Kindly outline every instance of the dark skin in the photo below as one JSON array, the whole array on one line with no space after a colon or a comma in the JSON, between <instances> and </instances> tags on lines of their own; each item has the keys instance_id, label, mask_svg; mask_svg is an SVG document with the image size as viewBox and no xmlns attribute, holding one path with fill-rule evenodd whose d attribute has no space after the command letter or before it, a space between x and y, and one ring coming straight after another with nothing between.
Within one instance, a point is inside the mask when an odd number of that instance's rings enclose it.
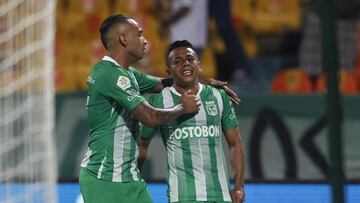
<instances>
[{"instance_id":1,"label":"dark skin","mask_svg":"<svg viewBox=\"0 0 360 203\"><path fill-rule=\"evenodd\" d=\"M174 80L174 87L179 93L190 92L195 96L199 90L199 80L200 62L195 52L191 48L183 47L178 47L169 53L168 59L168 63L169 67L168 72ZM230 194L233 203L242 203L245 199L245 195L243 186L244 184L244 176L245 162L243 146L240 137L240 132L237 126L224 132L225 137L229 147L229 153L230 163L232 167L234 174L234 188L231 189ZM140 146L139 153L139 168L142 170L146 156L150 142L150 140L140 139L139 142Z\"/></svg>"},{"instance_id":2,"label":"dark skin","mask_svg":"<svg viewBox=\"0 0 360 203\"><path fill-rule=\"evenodd\" d=\"M175 23L182 18L187 15L190 11L191 7L186 6L182 6L184 7L179 8L175 13L161 17L159 17L160 23L160 36L164 36L164 30L168 29L168 25ZM212 78L207 78L209 79L203 79L200 81L204 84L209 84L217 88L220 88L225 90L229 96L232 101L237 105L239 104L241 100L240 100L235 92L227 86L229 84L226 82L224 82L216 80ZM160 1L160 7L164 10L170 10L171 4L171 0L170 3L166 0L167 1Z\"/></svg>"},{"instance_id":3,"label":"dark skin","mask_svg":"<svg viewBox=\"0 0 360 203\"><path fill-rule=\"evenodd\" d=\"M136 21L130 18L127 23L116 24L109 32L107 36L107 48L109 55L113 59L124 68L128 69L129 65L143 58L146 49L147 41L143 35L143 30L141 29ZM169 109L158 109L151 107L146 101L140 104L131 111L132 115L139 121L150 127L154 127L170 120L176 119L178 117L183 114L194 113L198 113L200 105L197 98L193 95L188 94L184 92L181 98L182 103L181 104ZM164 81L169 79L164 79L152 90L155 92L160 92L164 87ZM213 85L222 85L222 82L213 80ZM234 96L238 99L236 94L232 92Z\"/></svg>"},{"instance_id":4,"label":"dark skin","mask_svg":"<svg viewBox=\"0 0 360 203\"><path fill-rule=\"evenodd\" d=\"M124 68L128 69L129 65L143 58L147 42L143 35L143 31L138 25L136 21L129 18L127 23L118 24L112 27L107 36L107 47L109 55L113 59ZM131 114L139 121L150 127L154 127L171 120L175 119L183 114L190 113L198 113L200 105L197 98L193 95L189 95L188 93L184 93L181 98L181 104L169 109L159 109L151 107L146 101L140 104L132 110ZM154 89L158 91L163 88L161 83Z\"/></svg>"}]
</instances>

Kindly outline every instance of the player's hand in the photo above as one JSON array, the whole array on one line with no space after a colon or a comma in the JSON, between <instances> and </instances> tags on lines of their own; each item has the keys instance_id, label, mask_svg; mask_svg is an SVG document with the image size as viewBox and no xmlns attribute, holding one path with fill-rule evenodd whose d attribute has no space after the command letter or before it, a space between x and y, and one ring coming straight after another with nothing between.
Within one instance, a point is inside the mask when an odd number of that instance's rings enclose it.
<instances>
[{"instance_id":1,"label":"player's hand","mask_svg":"<svg viewBox=\"0 0 360 203\"><path fill-rule=\"evenodd\" d=\"M200 109L200 103L198 98L194 95L190 95L191 90L188 90L188 91L183 94L182 94L181 98L181 102L184 108L186 113L197 113Z\"/></svg>"},{"instance_id":2,"label":"player's hand","mask_svg":"<svg viewBox=\"0 0 360 203\"><path fill-rule=\"evenodd\" d=\"M241 203L245 201L245 192L243 186L239 186L241 187L234 187L230 192L231 198L233 203Z\"/></svg>"},{"instance_id":3,"label":"player's hand","mask_svg":"<svg viewBox=\"0 0 360 203\"><path fill-rule=\"evenodd\" d=\"M241 101L237 95L232 89L227 86L228 84L229 83L225 82L213 79L214 78L207 78L209 79L204 79L203 83L204 82L206 84L210 84L211 86L223 89L229 96L232 101L237 105L239 105L240 101Z\"/></svg>"}]
</instances>

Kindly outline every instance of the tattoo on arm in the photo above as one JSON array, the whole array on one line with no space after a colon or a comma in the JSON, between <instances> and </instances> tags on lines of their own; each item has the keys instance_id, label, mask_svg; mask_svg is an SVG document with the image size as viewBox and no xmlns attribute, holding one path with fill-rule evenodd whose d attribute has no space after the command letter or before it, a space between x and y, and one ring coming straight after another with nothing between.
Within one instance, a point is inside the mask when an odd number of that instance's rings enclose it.
<instances>
[{"instance_id":1,"label":"tattoo on arm","mask_svg":"<svg viewBox=\"0 0 360 203\"><path fill-rule=\"evenodd\" d=\"M138 120L144 124L150 127L155 127L168 121L171 120L175 119L181 115L185 112L183 107L181 106L183 105L177 105L171 108L165 109L158 109L151 106L146 102L144 102L140 104L132 111L132 115Z\"/></svg>"}]
</instances>

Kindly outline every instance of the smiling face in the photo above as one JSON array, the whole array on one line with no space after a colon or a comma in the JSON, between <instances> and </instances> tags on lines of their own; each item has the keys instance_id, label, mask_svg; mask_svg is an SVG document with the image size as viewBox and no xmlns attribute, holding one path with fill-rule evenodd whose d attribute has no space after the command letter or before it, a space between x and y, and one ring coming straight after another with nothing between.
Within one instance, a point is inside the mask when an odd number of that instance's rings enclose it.
<instances>
[{"instance_id":1,"label":"smiling face","mask_svg":"<svg viewBox=\"0 0 360 203\"><path fill-rule=\"evenodd\" d=\"M168 54L169 73L172 77L174 80L175 85L184 88L191 88L196 84L198 83L199 71L201 71L200 64L200 60L199 62L198 57L196 54L193 49L186 47L179 47L174 49Z\"/></svg>"}]
</instances>

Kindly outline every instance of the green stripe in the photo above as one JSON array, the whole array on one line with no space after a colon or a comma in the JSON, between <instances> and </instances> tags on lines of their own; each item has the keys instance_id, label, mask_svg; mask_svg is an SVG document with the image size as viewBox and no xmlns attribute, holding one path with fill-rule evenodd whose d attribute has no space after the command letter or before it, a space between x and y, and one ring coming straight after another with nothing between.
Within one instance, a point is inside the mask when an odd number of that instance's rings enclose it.
<instances>
[{"instance_id":1,"label":"green stripe","mask_svg":"<svg viewBox=\"0 0 360 203\"><path fill-rule=\"evenodd\" d=\"M209 184L207 181L207 198L210 199L218 198L223 199L223 196L221 190L221 186L219 180L217 166L218 168L218 161L222 161L216 159L216 153L217 141L219 142L220 138L218 137L209 137L208 139L209 145L210 157L211 171L206 171L207 180L209 180ZM207 109L206 111L206 106L205 106L207 121L207 125L210 126L208 125L220 124L221 122L219 105L211 89L206 87L206 91L202 91L204 92L199 96L208 95L206 99L203 100L208 101L214 101L217 109L218 115L214 116L209 115Z\"/></svg>"},{"instance_id":2,"label":"green stripe","mask_svg":"<svg viewBox=\"0 0 360 203\"><path fill-rule=\"evenodd\" d=\"M181 140L181 145L182 149L189 149L186 151L187 150L182 150L183 163L183 166L186 166L185 171L178 171L178 174L182 174L179 176L184 178L179 178L179 201L182 201L184 197L187 198L195 199L196 197L195 182L194 177L193 170L190 147L190 139L185 139ZM177 127L181 127L181 126L190 124L194 125L195 121L195 118L191 115L183 115L177 119ZM172 96L175 104L181 103L180 102L180 97L172 93Z\"/></svg>"},{"instance_id":3,"label":"green stripe","mask_svg":"<svg viewBox=\"0 0 360 203\"><path fill-rule=\"evenodd\" d=\"M218 160L216 158L216 154L215 149L216 143L214 139L210 139L209 142L210 151L211 159L211 166L212 172L211 174L213 182L213 187L211 187L212 189L217 188L221 190L221 186L219 181L217 165ZM221 191L216 192L216 190L211 191L212 192L207 194L212 195L212 198L218 198L223 199L222 193Z\"/></svg>"},{"instance_id":4,"label":"green stripe","mask_svg":"<svg viewBox=\"0 0 360 203\"><path fill-rule=\"evenodd\" d=\"M206 181L207 199L209 199L213 196L214 192L214 190L213 189L215 184L213 179L211 171L207 170L205 170L204 173L205 173ZM200 95L201 99L204 103L205 106L204 107L206 115L207 121L206 120L206 125L210 125L213 124L214 120L211 115L210 117L207 112L206 107L205 101L208 101L208 98L206 98L209 92L208 90L210 89L206 88L204 88L203 92ZM210 139L213 139L209 137L207 138L208 142L208 147L207 151L209 152L206 159L206 163L205 161L204 164L205 166L205 163L207 168L212 168L211 161L213 156L210 152L211 147L210 146ZM212 91L211 94L212 96Z\"/></svg>"},{"instance_id":5,"label":"green stripe","mask_svg":"<svg viewBox=\"0 0 360 203\"><path fill-rule=\"evenodd\" d=\"M180 198L183 196L186 197L193 199L197 198L196 197L195 185L194 176L192 168L191 152L189 150L187 151L183 151L183 164L187 166L185 169L185 180L181 180L181 182L186 181L186 187L180 187ZM190 144L189 139L186 139L181 142L181 146L184 148L190 149ZM181 201L183 199L178 199Z\"/></svg>"}]
</instances>

